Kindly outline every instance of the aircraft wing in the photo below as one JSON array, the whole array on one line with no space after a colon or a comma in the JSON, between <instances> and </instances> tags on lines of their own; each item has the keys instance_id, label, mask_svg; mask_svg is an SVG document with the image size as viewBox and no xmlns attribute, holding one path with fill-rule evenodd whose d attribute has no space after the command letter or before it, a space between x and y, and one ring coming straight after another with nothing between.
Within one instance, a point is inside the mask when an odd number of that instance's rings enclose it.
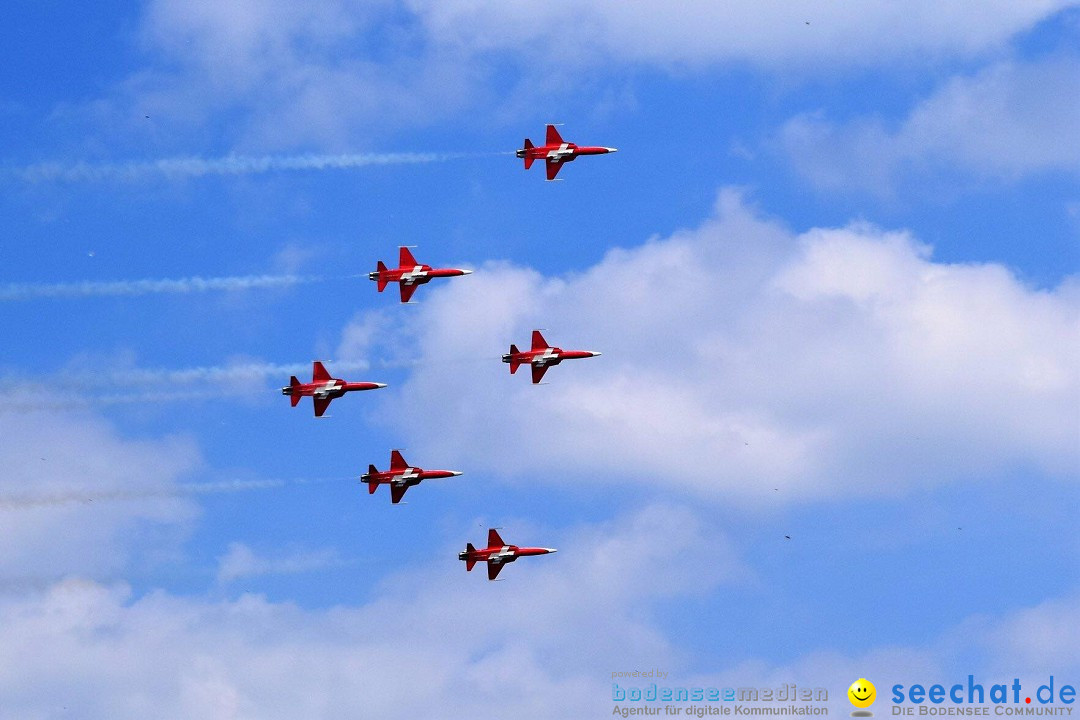
<instances>
[{"instance_id":1,"label":"aircraft wing","mask_svg":"<svg viewBox=\"0 0 1080 720\"><path fill-rule=\"evenodd\" d=\"M554 180L564 163L548 159L546 162L546 166L547 180Z\"/></svg>"},{"instance_id":2,"label":"aircraft wing","mask_svg":"<svg viewBox=\"0 0 1080 720\"><path fill-rule=\"evenodd\" d=\"M314 413L316 417L322 417L325 411L331 402L331 398L321 398L313 395L314 409Z\"/></svg>"},{"instance_id":3,"label":"aircraft wing","mask_svg":"<svg viewBox=\"0 0 1080 720\"><path fill-rule=\"evenodd\" d=\"M399 485L395 484L390 484L392 504L396 504L401 500L408 488L408 485L403 484Z\"/></svg>"},{"instance_id":4,"label":"aircraft wing","mask_svg":"<svg viewBox=\"0 0 1080 720\"><path fill-rule=\"evenodd\" d=\"M489 529L488 540L488 548L500 548L506 545L506 544L500 536L496 529Z\"/></svg>"},{"instance_id":5,"label":"aircraft wing","mask_svg":"<svg viewBox=\"0 0 1080 720\"><path fill-rule=\"evenodd\" d=\"M532 381L534 385L540 383L549 366L547 365L538 365L534 364L531 366L532 374Z\"/></svg>"},{"instance_id":6,"label":"aircraft wing","mask_svg":"<svg viewBox=\"0 0 1080 720\"><path fill-rule=\"evenodd\" d=\"M415 284L408 284L405 282L400 282L399 284L401 301L403 303L408 303L419 285Z\"/></svg>"},{"instance_id":7,"label":"aircraft wing","mask_svg":"<svg viewBox=\"0 0 1080 720\"><path fill-rule=\"evenodd\" d=\"M493 563L489 561L488 564L488 576L489 580L495 580L503 567L504 567L504 563Z\"/></svg>"}]
</instances>

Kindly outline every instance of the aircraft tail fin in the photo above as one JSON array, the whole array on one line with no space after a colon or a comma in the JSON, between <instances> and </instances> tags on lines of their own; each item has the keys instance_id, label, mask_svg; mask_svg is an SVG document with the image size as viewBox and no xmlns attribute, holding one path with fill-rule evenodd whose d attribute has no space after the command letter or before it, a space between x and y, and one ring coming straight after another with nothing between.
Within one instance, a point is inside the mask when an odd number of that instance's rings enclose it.
<instances>
[{"instance_id":1,"label":"aircraft tail fin","mask_svg":"<svg viewBox=\"0 0 1080 720\"><path fill-rule=\"evenodd\" d=\"M376 481L368 481L369 490L369 494L373 494L377 491L379 483Z\"/></svg>"},{"instance_id":2,"label":"aircraft tail fin","mask_svg":"<svg viewBox=\"0 0 1080 720\"><path fill-rule=\"evenodd\" d=\"M377 265L377 286L378 292L383 292L388 283L388 279L386 275L387 271L386 265L380 260Z\"/></svg>"},{"instance_id":3,"label":"aircraft tail fin","mask_svg":"<svg viewBox=\"0 0 1080 720\"><path fill-rule=\"evenodd\" d=\"M516 373L517 370L521 363L519 360L514 359L514 356L518 355L520 351L514 343L510 345L509 353L511 357L510 363L510 373L512 374Z\"/></svg>"},{"instance_id":4,"label":"aircraft tail fin","mask_svg":"<svg viewBox=\"0 0 1080 720\"><path fill-rule=\"evenodd\" d=\"M536 157L529 155L528 151L534 148L534 146L530 139L526 138L524 141L525 156L524 154L524 166L527 171L530 168Z\"/></svg>"},{"instance_id":5,"label":"aircraft tail fin","mask_svg":"<svg viewBox=\"0 0 1080 720\"><path fill-rule=\"evenodd\" d=\"M467 555L466 560L466 567L467 571L471 571L476 563L477 561L474 555L475 551L475 547L471 543L467 543L466 550Z\"/></svg>"},{"instance_id":6,"label":"aircraft tail fin","mask_svg":"<svg viewBox=\"0 0 1080 720\"><path fill-rule=\"evenodd\" d=\"M301 396L297 390L300 382L296 376L290 376L290 386L293 392L291 393L290 398L291 406L294 407L299 403Z\"/></svg>"}]
</instances>

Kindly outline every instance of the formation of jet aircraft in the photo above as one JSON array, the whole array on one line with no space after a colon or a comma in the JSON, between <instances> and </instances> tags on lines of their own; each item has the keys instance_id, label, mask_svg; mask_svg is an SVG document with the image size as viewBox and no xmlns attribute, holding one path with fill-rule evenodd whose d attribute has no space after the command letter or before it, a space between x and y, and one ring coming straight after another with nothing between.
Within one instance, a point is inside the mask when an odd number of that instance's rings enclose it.
<instances>
[{"instance_id":1,"label":"formation of jet aircraft","mask_svg":"<svg viewBox=\"0 0 1080 720\"><path fill-rule=\"evenodd\" d=\"M477 562L487 562L488 580L495 580L502 569L507 564L515 561L520 557L554 553L558 551L554 548L532 547L522 547L506 544L500 536L496 528L491 528L488 532L487 548L477 549L471 543L467 543L466 549L459 554L459 560L466 561L466 570L471 571Z\"/></svg>"},{"instance_id":2,"label":"formation of jet aircraft","mask_svg":"<svg viewBox=\"0 0 1080 720\"><path fill-rule=\"evenodd\" d=\"M578 156L604 154L617 152L616 148L597 146L580 146L563 140L555 125L547 124L546 129L545 145L535 146L528 137L524 141L524 147L516 151L516 157L524 159L525 170L529 169L535 160L544 159L546 166L546 179L550 181L555 179L563 164L575 160Z\"/></svg>"},{"instance_id":3,"label":"formation of jet aircraft","mask_svg":"<svg viewBox=\"0 0 1080 720\"><path fill-rule=\"evenodd\" d=\"M514 375L521 364L531 364L532 380L534 384L538 385L549 367L560 364L564 359L578 359L599 356L601 352L591 351L579 351L575 350L567 351L549 345L539 330L533 330L532 335L532 342L531 349L527 351L520 351L514 343L510 345L509 353L503 355L502 362L510 364L510 373Z\"/></svg>"},{"instance_id":4,"label":"formation of jet aircraft","mask_svg":"<svg viewBox=\"0 0 1080 720\"><path fill-rule=\"evenodd\" d=\"M369 494L374 494L381 483L390 486L392 504L398 504L409 487L420 484L423 480L448 478L463 475L461 471L441 470L427 470L409 465L398 450L392 450L389 470L379 471L374 465L370 465L367 473L361 476L361 481L368 484Z\"/></svg>"},{"instance_id":5,"label":"formation of jet aircraft","mask_svg":"<svg viewBox=\"0 0 1080 720\"><path fill-rule=\"evenodd\" d=\"M362 391L387 387L385 383L367 382L348 382L344 380L332 377L320 361L313 361L313 377L311 383L301 383L295 375L290 378L290 385L281 389L282 394L290 397L291 406L295 407L302 397L309 396L313 398L315 416L321 418L332 400L352 391Z\"/></svg>"},{"instance_id":6,"label":"formation of jet aircraft","mask_svg":"<svg viewBox=\"0 0 1080 720\"><path fill-rule=\"evenodd\" d=\"M468 275L473 271L454 268L435 268L417 261L408 246L399 246L398 268L389 268L380 260L375 271L368 273L368 278L377 283L377 292L383 292L389 283L398 283L401 303L409 303L418 287L438 278ZM303 396L313 397L315 417L322 417L331 401L349 392L383 388L386 384L371 382L350 382L331 376L321 362L314 361L311 383L302 383L294 375L281 393L290 397L291 406L295 407ZM360 479L368 485L369 494L374 494L380 485L389 485L392 504L399 504L408 489L424 480L460 476L463 472L450 470L427 470L409 465L398 450L392 450L389 469L380 472L372 463ZM563 165L581 156L616 152L615 148L596 146L581 146L564 141L554 125L547 124L544 146L536 146L527 138L524 147L516 151L516 156L523 159L527 171L537 159L545 162L547 180L555 180ZM521 365L528 364L531 368L533 384L539 384L548 368L565 360L599 356L597 351L566 350L550 346L539 330L533 330L530 350L522 351L511 343L509 353L502 355L502 361L510 365L510 373L514 374ZM505 543L495 528L488 530L488 547L477 549L469 542L458 558L466 563L466 570L471 571L477 562L486 562L489 580L495 580L505 565L523 557L557 552L552 548L515 546Z\"/></svg>"},{"instance_id":7,"label":"formation of jet aircraft","mask_svg":"<svg viewBox=\"0 0 1080 720\"><path fill-rule=\"evenodd\" d=\"M407 246L400 246L399 251L399 267L395 269L387 268L382 261L378 261L377 270L368 274L369 279L377 282L378 293L383 291L389 282L399 282L401 303L408 303L419 285L426 284L433 278L461 276L471 274L471 270L444 268L435 269L428 265L418 263Z\"/></svg>"}]
</instances>

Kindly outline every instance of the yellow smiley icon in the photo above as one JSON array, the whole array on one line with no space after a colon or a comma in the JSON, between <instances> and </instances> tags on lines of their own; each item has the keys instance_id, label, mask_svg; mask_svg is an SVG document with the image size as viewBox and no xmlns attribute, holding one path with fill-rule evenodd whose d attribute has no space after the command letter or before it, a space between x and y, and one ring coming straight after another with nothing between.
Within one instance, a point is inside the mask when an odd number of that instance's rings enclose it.
<instances>
[{"instance_id":1,"label":"yellow smiley icon","mask_svg":"<svg viewBox=\"0 0 1080 720\"><path fill-rule=\"evenodd\" d=\"M876 690L874 685L864 678L860 678L849 687L848 692L848 696L851 703L858 708L866 708L874 703L876 696Z\"/></svg>"}]
</instances>

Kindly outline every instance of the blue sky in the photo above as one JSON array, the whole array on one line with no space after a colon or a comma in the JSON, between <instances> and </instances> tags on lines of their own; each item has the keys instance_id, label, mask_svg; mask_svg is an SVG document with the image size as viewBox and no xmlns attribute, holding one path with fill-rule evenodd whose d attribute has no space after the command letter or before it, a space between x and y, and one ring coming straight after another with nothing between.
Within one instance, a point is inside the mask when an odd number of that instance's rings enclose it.
<instances>
[{"instance_id":1,"label":"blue sky","mask_svg":"<svg viewBox=\"0 0 1080 720\"><path fill-rule=\"evenodd\" d=\"M13 717L92 717L587 716L610 713L610 672L662 666L682 685L803 683L842 690L861 675L883 684L976 674L1080 680L1080 538L1074 528L1080 493L1080 134L1080 5L1074 2L902 3L690 2L675 12L665 3L338 0L301 11L284 2L197 4L160 0L80 10L17 2L0 45L1 320L7 339L0 361L10 403L1 415L0 696ZM422 262L475 269L474 275L421 287L416 305L401 306L362 276L409 244ZM276 389L321 358L336 376L389 383L388 389L343 397L317 422L307 400L293 410ZM511 155L552 120L576 143L617 146L618 154L575 161L551 184ZM601 350L602 357L554 368L541 388L507 372L498 355L538 326L556 346ZM517 562L495 584L463 569L454 554L492 525L510 542L559 547L559 555ZM466 473L412 489L400 507L356 484L369 462L384 468L395 446L414 464ZM222 278L236 290L138 291L131 281ZM250 157L282 165L311 157L367 159L347 168L251 170ZM296 280L241 289L249 276ZM191 170L160 170L178 158Z\"/></svg>"}]
</instances>

